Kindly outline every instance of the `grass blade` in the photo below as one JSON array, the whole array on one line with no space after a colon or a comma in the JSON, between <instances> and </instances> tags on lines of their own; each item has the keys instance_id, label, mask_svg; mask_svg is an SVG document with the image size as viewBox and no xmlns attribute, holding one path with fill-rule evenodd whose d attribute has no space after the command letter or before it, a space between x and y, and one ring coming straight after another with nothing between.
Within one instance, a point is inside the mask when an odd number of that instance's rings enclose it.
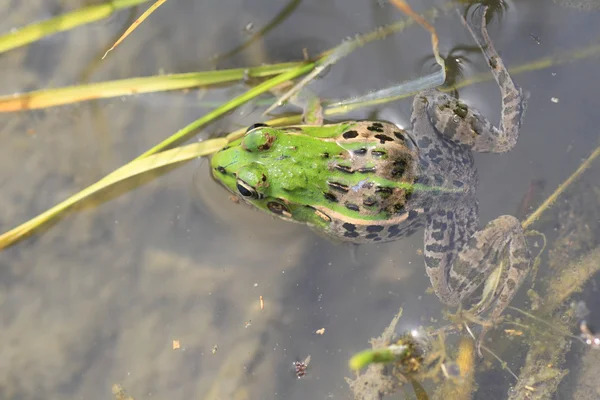
<instances>
[{"instance_id":1,"label":"grass blade","mask_svg":"<svg viewBox=\"0 0 600 400\"><path fill-rule=\"evenodd\" d=\"M215 71L209 71L146 77L131 78L127 79L35 91L20 94L0 96L0 112L10 112L44 108L95 99L108 98L154 92L192 88L238 81L248 77L257 78L271 76L285 72L304 64L303 62L292 62L252 68L243 68Z\"/></svg>"},{"instance_id":2,"label":"grass blade","mask_svg":"<svg viewBox=\"0 0 600 400\"><path fill-rule=\"evenodd\" d=\"M183 140L190 134L206 124L232 110L274 87L282 83L293 79L310 71L315 67L316 62L304 64L270 79L260 84L205 115L183 128L171 136L138 157L137 159L146 157L149 155L154 154L167 148Z\"/></svg>"},{"instance_id":3,"label":"grass blade","mask_svg":"<svg viewBox=\"0 0 600 400\"><path fill-rule=\"evenodd\" d=\"M117 183L143 173L199 157L211 154L225 146L228 142L225 137L192 144L169 150L150 156L141 159L137 159L114 171L97 182L34 218L0 236L0 249L5 248L26 236L41 225L55 218L73 205L106 188Z\"/></svg>"},{"instance_id":4,"label":"grass blade","mask_svg":"<svg viewBox=\"0 0 600 400\"><path fill-rule=\"evenodd\" d=\"M51 18L47 20L31 24L0 36L0 53L30 44L47 36L60 32L72 29L81 25L97 21L108 17L118 10L135 6L149 0L114 0L103 4L95 5L86 7Z\"/></svg>"},{"instance_id":5,"label":"grass blade","mask_svg":"<svg viewBox=\"0 0 600 400\"><path fill-rule=\"evenodd\" d=\"M105 53L102 58L103 60L107 55L107 54L115 48L130 34L148 17L160 6L167 0L158 0L137 19L130 26L119 38Z\"/></svg>"}]
</instances>

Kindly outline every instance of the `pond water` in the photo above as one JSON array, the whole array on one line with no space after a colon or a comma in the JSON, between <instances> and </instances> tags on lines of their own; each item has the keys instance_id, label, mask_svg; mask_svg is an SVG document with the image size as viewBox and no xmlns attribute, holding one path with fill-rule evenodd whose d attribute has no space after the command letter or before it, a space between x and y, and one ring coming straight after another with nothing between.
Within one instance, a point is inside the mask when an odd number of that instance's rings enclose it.
<instances>
[{"instance_id":1,"label":"pond water","mask_svg":"<svg viewBox=\"0 0 600 400\"><path fill-rule=\"evenodd\" d=\"M0 253L0 396L7 399L110 398L112 384L121 383L135 399L316 399L353 397L343 377L353 376L347 365L350 355L369 346L368 339L380 335L401 306L405 309L397 331L406 331L421 326L441 326L443 306L431 292L423 264L423 231L397 242L359 246L356 250L324 240L304 226L276 220L237 203L209 177L208 162L200 160L135 180L102 193L29 238ZM209 90L142 95L1 115L0 178L0 230L7 231L106 175L245 88L242 83ZM109 19L45 38L35 44L0 55L0 92L6 94L94 81L214 69L212 57L236 48L283 10L289 2L256 0L173 0L166 3L103 62L97 60L131 20L132 12L122 10ZM545 196L568 177L598 144L599 128L594 124L600 90L597 56L514 74L515 83L531 93L518 145L509 154L475 154L479 177L480 218L483 224L501 215L516 213L532 182L545 181ZM217 68L243 67L301 59L304 48L312 55L333 47L344 39L404 17L386 1L330 0L299 0L290 15L264 37L237 54L219 60ZM509 68L595 44L600 40L600 11L591 6L584 11L543 0L509 2L506 12L490 24L490 37ZM368 44L341 61L310 87L323 98L345 98L419 76L429 69L430 37L416 25L385 40ZM0 4L2 32L95 2L40 0ZM501 101L497 85L488 81L462 89L459 96L498 123ZM201 131L194 141L261 121L262 105L248 104ZM514 379L490 357L490 364L473 398L504 398ZM436 20L443 55L459 45L474 45L455 12ZM412 101L408 99L373 109L356 111L344 118L368 118L374 112L408 125ZM488 71L483 57L474 51L465 65L465 75ZM307 375L297 380L292 362L312 356ZM552 236L559 222L553 214L534 227ZM524 355L505 350L501 355L517 373ZM561 398L569 398L577 384L574 377L561 385ZM417 12L441 5L439 1L412 2ZM586 300L591 310L599 300L592 290ZM523 288L513 304L528 305ZM572 352L582 355L588 349L577 341ZM593 166L586 174L597 177L599 167ZM492 337L500 343L507 339L499 332ZM577 356L570 355L569 362L577 366Z\"/></svg>"}]
</instances>

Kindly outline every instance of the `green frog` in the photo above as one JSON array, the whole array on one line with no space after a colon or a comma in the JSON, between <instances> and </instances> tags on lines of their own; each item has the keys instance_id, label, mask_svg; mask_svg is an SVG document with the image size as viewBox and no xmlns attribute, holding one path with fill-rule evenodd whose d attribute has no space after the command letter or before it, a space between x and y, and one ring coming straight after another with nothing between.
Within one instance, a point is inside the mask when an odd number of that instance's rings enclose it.
<instances>
[{"instance_id":1,"label":"green frog","mask_svg":"<svg viewBox=\"0 0 600 400\"><path fill-rule=\"evenodd\" d=\"M278 127L256 124L249 128L243 137L216 153L211 160L212 173L215 179L245 202L271 215L290 221L306 224L329 237L353 243L379 243L401 239L424 226L424 253L426 270L436 294L442 302L450 306L458 306L485 282L484 297L470 310L474 316L489 310L492 321L497 319L511 300L530 268L530 255L520 222L512 216L501 216L480 229L476 191L478 180L472 152L507 152L516 145L527 97L514 83L491 42L483 19L481 30L485 45L479 43L502 94L501 124L496 128L479 112L453 97L436 89L423 91L414 97L410 131L384 121L347 121L333 124Z\"/></svg>"}]
</instances>

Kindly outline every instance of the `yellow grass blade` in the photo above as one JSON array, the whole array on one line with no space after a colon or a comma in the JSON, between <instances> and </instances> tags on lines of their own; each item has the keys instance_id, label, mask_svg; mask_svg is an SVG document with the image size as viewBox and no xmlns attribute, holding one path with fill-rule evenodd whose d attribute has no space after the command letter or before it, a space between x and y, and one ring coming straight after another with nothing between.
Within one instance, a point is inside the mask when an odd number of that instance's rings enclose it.
<instances>
[{"instance_id":1,"label":"yellow grass blade","mask_svg":"<svg viewBox=\"0 0 600 400\"><path fill-rule=\"evenodd\" d=\"M127 36L131 33L151 14L160 6L167 0L157 0L151 7L142 14L139 18L134 21L131 25L123 34L106 52L101 59L104 59L108 53L118 46Z\"/></svg>"},{"instance_id":2,"label":"yellow grass blade","mask_svg":"<svg viewBox=\"0 0 600 400\"><path fill-rule=\"evenodd\" d=\"M439 64L445 75L445 63L443 59L439 53L439 39L434 27L427 22L427 20L420 15L413 11L411 7L403 0L391 0L392 4L393 4L399 9L412 18L427 30L431 33L431 37L433 53L437 63Z\"/></svg>"},{"instance_id":3,"label":"yellow grass blade","mask_svg":"<svg viewBox=\"0 0 600 400\"><path fill-rule=\"evenodd\" d=\"M224 138L218 138L192 144L169 150L143 158L135 160L109 174L102 179L36 217L17 227L1 235L0 236L0 249L5 248L22 238L44 223L54 218L67 209L77 203L102 190L116 183L143 173L163 167L214 153L225 146L229 142Z\"/></svg>"},{"instance_id":4,"label":"yellow grass blade","mask_svg":"<svg viewBox=\"0 0 600 400\"><path fill-rule=\"evenodd\" d=\"M105 3L86 7L54 17L44 21L33 23L0 36L0 53L30 44L47 36L74 28L78 26L97 21L108 17L118 10L135 6L149 0L114 0Z\"/></svg>"},{"instance_id":5,"label":"yellow grass blade","mask_svg":"<svg viewBox=\"0 0 600 400\"><path fill-rule=\"evenodd\" d=\"M181 162L194 158L211 154L222 148L229 142L227 138L220 138L162 151L162 150L211 120L268 90L269 88L305 73L314 67L314 63L309 63L293 69L285 73L276 76L239 96L188 125L167 139L126 165L114 171L97 182L57 205L19 226L5 233L0 236L0 250L9 246L21 239L45 223L55 218L70 207L103 189L118 182L151 170Z\"/></svg>"},{"instance_id":6,"label":"yellow grass blade","mask_svg":"<svg viewBox=\"0 0 600 400\"><path fill-rule=\"evenodd\" d=\"M300 62L286 63L250 68L243 68L224 70L187 73L158 76L133 78L58 88L40 90L19 94L0 96L0 113L44 108L96 99L133 95L143 93L156 92L201 87L216 84L239 81L246 77L259 78L280 74L304 64Z\"/></svg>"}]
</instances>

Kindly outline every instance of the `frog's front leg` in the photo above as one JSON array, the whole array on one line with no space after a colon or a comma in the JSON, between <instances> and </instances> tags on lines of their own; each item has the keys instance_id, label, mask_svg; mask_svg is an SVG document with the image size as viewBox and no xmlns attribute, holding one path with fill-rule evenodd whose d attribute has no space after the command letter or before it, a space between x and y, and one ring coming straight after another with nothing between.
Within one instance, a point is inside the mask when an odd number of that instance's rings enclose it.
<instances>
[{"instance_id":1,"label":"frog's front leg","mask_svg":"<svg viewBox=\"0 0 600 400\"><path fill-rule=\"evenodd\" d=\"M291 103L303 109L302 119L303 124L319 126L323 124L324 119L323 114L323 109L320 98L316 94L306 87L303 87L299 92L293 95L290 99ZM281 96L287 90L274 88L270 91L277 96Z\"/></svg>"},{"instance_id":2,"label":"frog's front leg","mask_svg":"<svg viewBox=\"0 0 600 400\"><path fill-rule=\"evenodd\" d=\"M469 107L465 104L445 93L434 90L425 91L415 97L413 105L413 124L420 125L432 125L439 134L456 143L469 146L473 151L501 153L511 150L517 142L521 123L526 107L527 95L515 85L506 68L496 51L488 35L485 18L487 7L483 13L481 30L484 42L483 46L469 26L471 33L487 59L495 80L500 88L502 99L501 121L499 127L495 127L490 121L477 110Z\"/></svg>"}]
</instances>

